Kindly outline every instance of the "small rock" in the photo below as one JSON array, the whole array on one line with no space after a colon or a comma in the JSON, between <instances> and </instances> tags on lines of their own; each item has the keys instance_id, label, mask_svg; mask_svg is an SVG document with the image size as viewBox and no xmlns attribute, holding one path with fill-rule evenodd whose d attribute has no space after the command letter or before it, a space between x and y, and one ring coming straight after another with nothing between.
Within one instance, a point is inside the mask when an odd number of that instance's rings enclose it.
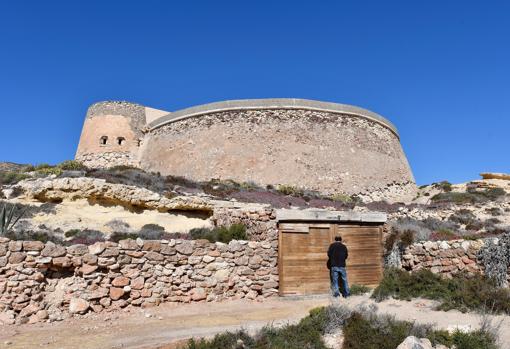
<instances>
[{"instance_id":1,"label":"small rock","mask_svg":"<svg viewBox=\"0 0 510 349\"><path fill-rule=\"evenodd\" d=\"M72 314L84 314L88 309L90 305L86 300L79 298L71 298L70 304L69 307L69 312Z\"/></svg>"}]
</instances>

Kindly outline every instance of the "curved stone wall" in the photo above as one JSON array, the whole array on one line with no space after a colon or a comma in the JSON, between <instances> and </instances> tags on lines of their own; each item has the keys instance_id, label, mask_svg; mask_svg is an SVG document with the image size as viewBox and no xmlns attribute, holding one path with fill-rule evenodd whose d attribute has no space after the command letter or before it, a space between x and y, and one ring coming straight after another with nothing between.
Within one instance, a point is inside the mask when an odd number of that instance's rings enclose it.
<instances>
[{"instance_id":1,"label":"curved stone wall","mask_svg":"<svg viewBox=\"0 0 510 349\"><path fill-rule=\"evenodd\" d=\"M285 184L322 192L328 194L340 193L368 195L372 193L389 200L400 200L412 198L416 191L413 177L397 136L392 130L372 120L339 113L298 109L272 109L268 110L239 110L219 112L178 120L154 129L147 137L141 151L141 163L143 168L154 172L184 176L197 180L207 180L212 178L231 179L242 182L251 181L261 185Z\"/></svg>"}]
</instances>

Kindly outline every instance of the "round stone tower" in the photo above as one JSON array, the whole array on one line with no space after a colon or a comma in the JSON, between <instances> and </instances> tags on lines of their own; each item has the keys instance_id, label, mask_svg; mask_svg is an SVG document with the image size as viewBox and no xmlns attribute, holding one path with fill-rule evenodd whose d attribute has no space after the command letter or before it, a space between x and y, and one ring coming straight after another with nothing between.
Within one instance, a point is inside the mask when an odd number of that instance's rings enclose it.
<instances>
[{"instance_id":1,"label":"round stone tower","mask_svg":"<svg viewBox=\"0 0 510 349\"><path fill-rule=\"evenodd\" d=\"M113 101L98 102L89 107L84 124L76 155L76 159L90 167L109 167L119 165L124 165L139 166L138 150L143 138L143 129L146 122L145 111L145 107L134 103Z\"/></svg>"}]
</instances>

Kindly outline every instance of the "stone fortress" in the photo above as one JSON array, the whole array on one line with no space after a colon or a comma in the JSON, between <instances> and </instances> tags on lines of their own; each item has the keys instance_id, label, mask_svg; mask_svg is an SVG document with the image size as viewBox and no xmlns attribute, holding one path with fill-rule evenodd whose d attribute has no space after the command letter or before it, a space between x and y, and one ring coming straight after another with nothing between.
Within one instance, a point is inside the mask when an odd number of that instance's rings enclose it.
<instances>
[{"instance_id":1,"label":"stone fortress","mask_svg":"<svg viewBox=\"0 0 510 349\"><path fill-rule=\"evenodd\" d=\"M170 112L159 110L128 102L108 101L94 104L88 109L75 159L93 168L129 165L165 175L183 176L192 180L229 179L239 182L252 182L258 185L288 185L332 195L336 194L356 195L373 200L408 201L416 196L416 185L409 165L401 146L395 126L383 117L368 110L348 105L299 99L256 99L217 102Z\"/></svg>"}]
</instances>

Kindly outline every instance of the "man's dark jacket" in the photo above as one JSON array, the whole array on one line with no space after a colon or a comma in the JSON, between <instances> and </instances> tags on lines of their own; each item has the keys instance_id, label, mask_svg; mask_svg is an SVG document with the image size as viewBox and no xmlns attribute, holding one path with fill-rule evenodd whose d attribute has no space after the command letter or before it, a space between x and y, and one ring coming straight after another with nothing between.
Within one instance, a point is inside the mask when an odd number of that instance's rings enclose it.
<instances>
[{"instance_id":1,"label":"man's dark jacket","mask_svg":"<svg viewBox=\"0 0 510 349\"><path fill-rule=\"evenodd\" d=\"M328 253L329 260L328 261L328 268L335 267L345 267L346 265L345 261L348 257L348 250L346 246L342 243L340 242L334 242L329 246Z\"/></svg>"}]
</instances>

